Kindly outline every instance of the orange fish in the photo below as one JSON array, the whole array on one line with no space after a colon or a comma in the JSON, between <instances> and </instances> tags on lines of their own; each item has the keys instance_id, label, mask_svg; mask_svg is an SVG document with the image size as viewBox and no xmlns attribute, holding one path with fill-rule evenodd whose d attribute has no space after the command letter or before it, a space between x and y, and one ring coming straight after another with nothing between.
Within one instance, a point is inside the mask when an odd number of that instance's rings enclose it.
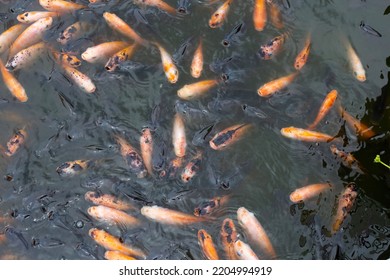
<instances>
[{"instance_id":1,"label":"orange fish","mask_svg":"<svg viewBox=\"0 0 390 280\"><path fill-rule=\"evenodd\" d=\"M234 241L234 251L238 258L238 259L243 260L257 260L259 259L249 245L238 239L235 243Z\"/></svg>"},{"instance_id":2,"label":"orange fish","mask_svg":"<svg viewBox=\"0 0 390 280\"><path fill-rule=\"evenodd\" d=\"M200 168L200 166L202 159L202 153L200 152L198 152L190 161L184 168L181 174L181 180L183 183L187 183L192 180L195 175L196 175Z\"/></svg>"},{"instance_id":3,"label":"orange fish","mask_svg":"<svg viewBox=\"0 0 390 280\"><path fill-rule=\"evenodd\" d=\"M43 37L45 31L47 31L51 26L53 22L52 17L49 17L40 19L33 23L22 32L16 39L12 44L9 51L9 58L13 57L17 53L22 50L28 47L41 41Z\"/></svg>"},{"instance_id":4,"label":"orange fish","mask_svg":"<svg viewBox=\"0 0 390 280\"><path fill-rule=\"evenodd\" d=\"M183 157L177 157L170 161L167 171L164 170L160 172L160 177L165 177L167 176L172 179L173 178L175 177L178 170L182 165L184 160L183 161Z\"/></svg>"},{"instance_id":5,"label":"orange fish","mask_svg":"<svg viewBox=\"0 0 390 280\"><path fill-rule=\"evenodd\" d=\"M144 164L142 159L137 151L123 138L117 135L115 138L120 147L120 152L131 172L135 173L138 178L143 178L147 175L147 171Z\"/></svg>"},{"instance_id":6,"label":"orange fish","mask_svg":"<svg viewBox=\"0 0 390 280\"><path fill-rule=\"evenodd\" d=\"M211 236L210 236L206 230L202 229L201 228L198 232L198 241L203 253L207 259L212 260L219 260L219 257L216 249Z\"/></svg>"},{"instance_id":7,"label":"orange fish","mask_svg":"<svg viewBox=\"0 0 390 280\"><path fill-rule=\"evenodd\" d=\"M177 10L165 2L161 0L136 0L133 2L139 2L139 4L145 4L143 5L153 6L158 8L161 10L162 10L171 14L175 14Z\"/></svg>"},{"instance_id":8,"label":"orange fish","mask_svg":"<svg viewBox=\"0 0 390 280\"><path fill-rule=\"evenodd\" d=\"M333 90L328 93L323 102L313 123L310 125L308 127L309 130L313 130L324 117L327 114L334 104L337 98L338 94L337 90Z\"/></svg>"},{"instance_id":9,"label":"orange fish","mask_svg":"<svg viewBox=\"0 0 390 280\"><path fill-rule=\"evenodd\" d=\"M339 150L335 145L331 145L330 148L331 152L335 155L340 158L343 165L351 169L355 169L359 172L361 173L365 173L362 169L359 162L358 161L351 153L349 153Z\"/></svg>"},{"instance_id":10,"label":"orange fish","mask_svg":"<svg viewBox=\"0 0 390 280\"><path fill-rule=\"evenodd\" d=\"M80 173L86 169L87 169L90 163L90 161L88 160L76 160L74 161L69 161L62 164L58 167L57 167L56 171L59 175L64 176L73 176Z\"/></svg>"},{"instance_id":11,"label":"orange fish","mask_svg":"<svg viewBox=\"0 0 390 280\"><path fill-rule=\"evenodd\" d=\"M364 68L361 61L356 52L349 41L347 39L343 39L347 52L348 60L350 64L350 66L356 79L361 82L364 82L366 79L365 69Z\"/></svg>"},{"instance_id":12,"label":"orange fish","mask_svg":"<svg viewBox=\"0 0 390 280\"><path fill-rule=\"evenodd\" d=\"M121 50L127 46L128 46L128 43L123 41L110 41L112 42L107 42L87 48L81 55L82 59L90 63L96 63L105 60L109 57Z\"/></svg>"},{"instance_id":13,"label":"orange fish","mask_svg":"<svg viewBox=\"0 0 390 280\"><path fill-rule=\"evenodd\" d=\"M96 228L91 228L89 231L89 236L98 244L103 247L107 250L118 251L123 253L127 255L139 257L144 259L146 257L145 253L141 250L136 248L133 248L128 245L123 243L120 239L114 236L103 230L100 230Z\"/></svg>"},{"instance_id":14,"label":"orange fish","mask_svg":"<svg viewBox=\"0 0 390 280\"><path fill-rule=\"evenodd\" d=\"M375 136L375 132L370 128L348 113L339 105L338 110L341 116L346 122L349 127L354 130L361 137L365 140L369 139L374 136Z\"/></svg>"},{"instance_id":15,"label":"orange fish","mask_svg":"<svg viewBox=\"0 0 390 280\"><path fill-rule=\"evenodd\" d=\"M142 38L125 22L115 14L113 13L106 12L102 15L107 23L112 29L133 40L137 43L143 45L148 45L147 41L146 41Z\"/></svg>"},{"instance_id":16,"label":"orange fish","mask_svg":"<svg viewBox=\"0 0 390 280\"><path fill-rule=\"evenodd\" d=\"M293 127L289 127L283 128L281 130L281 134L286 137L289 138L303 141L316 142L328 142L333 141L335 137L322 133L305 129Z\"/></svg>"},{"instance_id":17,"label":"orange fish","mask_svg":"<svg viewBox=\"0 0 390 280\"><path fill-rule=\"evenodd\" d=\"M271 23L277 28L281 30L284 26L281 13L279 8L278 8L277 4L274 3L274 0L267 0L267 4L269 5L269 10Z\"/></svg>"},{"instance_id":18,"label":"orange fish","mask_svg":"<svg viewBox=\"0 0 390 280\"><path fill-rule=\"evenodd\" d=\"M105 68L107 71L112 72L123 62L129 60L133 55L138 45L136 43L131 45L130 45L114 54L115 55L111 56L107 63L106 62Z\"/></svg>"},{"instance_id":19,"label":"orange fish","mask_svg":"<svg viewBox=\"0 0 390 280\"><path fill-rule=\"evenodd\" d=\"M244 230L246 232L246 236L264 252L270 257L274 259L276 258L276 254L271 242L266 232L260 223L254 215L254 214L243 207L240 207L237 211L237 218L240 225Z\"/></svg>"},{"instance_id":20,"label":"orange fish","mask_svg":"<svg viewBox=\"0 0 390 280\"><path fill-rule=\"evenodd\" d=\"M295 79L299 72L295 72L286 76L276 79L265 84L258 89L258 94L263 97L267 97L279 91L287 86Z\"/></svg>"},{"instance_id":21,"label":"orange fish","mask_svg":"<svg viewBox=\"0 0 390 280\"><path fill-rule=\"evenodd\" d=\"M281 35L274 38L265 44L260 46L260 48L258 52L258 54L260 58L265 60L269 60L279 53L281 51L285 41L286 35Z\"/></svg>"},{"instance_id":22,"label":"orange fish","mask_svg":"<svg viewBox=\"0 0 390 280\"><path fill-rule=\"evenodd\" d=\"M15 40L27 27L26 25L22 24L18 24L14 25L2 33L1 32L0 39L0 54L6 51L12 44Z\"/></svg>"},{"instance_id":23,"label":"orange fish","mask_svg":"<svg viewBox=\"0 0 390 280\"><path fill-rule=\"evenodd\" d=\"M186 225L201 222L206 220L202 217L198 217L185 213L161 207L155 205L153 206L143 206L141 209L141 214L150 219L157 222L165 224L174 225Z\"/></svg>"},{"instance_id":24,"label":"orange fish","mask_svg":"<svg viewBox=\"0 0 390 280\"><path fill-rule=\"evenodd\" d=\"M75 68L81 66L81 62L76 56L65 53L58 52L54 50L52 50L52 54L57 63L61 65L67 65L67 66Z\"/></svg>"},{"instance_id":25,"label":"orange fish","mask_svg":"<svg viewBox=\"0 0 390 280\"><path fill-rule=\"evenodd\" d=\"M310 199L316 196L322 192L333 186L328 183L320 183L316 184L313 184L302 187L297 189L290 194L290 200L294 203L298 203L298 202Z\"/></svg>"},{"instance_id":26,"label":"orange fish","mask_svg":"<svg viewBox=\"0 0 390 280\"><path fill-rule=\"evenodd\" d=\"M57 42L62 43L60 44L64 45L73 40L76 40L80 38L87 31L92 29L92 25L86 22L82 21L78 21L67 27L64 31L62 31L60 36L57 40Z\"/></svg>"},{"instance_id":27,"label":"orange fish","mask_svg":"<svg viewBox=\"0 0 390 280\"><path fill-rule=\"evenodd\" d=\"M351 183L346 186L345 190L341 193L339 197L338 202L336 213L333 218L332 225L332 229L331 231L333 234L337 232L348 214L351 210L355 202L357 195L355 183Z\"/></svg>"},{"instance_id":28,"label":"orange fish","mask_svg":"<svg viewBox=\"0 0 390 280\"><path fill-rule=\"evenodd\" d=\"M216 134L209 142L211 148L215 150L222 150L230 146L235 143L242 138L242 137L248 130L251 126L252 125L246 124L238 124L229 127Z\"/></svg>"},{"instance_id":29,"label":"orange fish","mask_svg":"<svg viewBox=\"0 0 390 280\"><path fill-rule=\"evenodd\" d=\"M25 102L29 99L23 87L19 82L14 76L14 75L7 70L4 65L2 61L0 59L0 71L2 75L4 83L7 87L13 96L21 102Z\"/></svg>"},{"instance_id":30,"label":"orange fish","mask_svg":"<svg viewBox=\"0 0 390 280\"><path fill-rule=\"evenodd\" d=\"M172 137L172 141L174 149L175 155L178 157L184 157L186 153L186 149L187 145L186 135L184 121L182 117L179 113L176 113L174 117L173 128Z\"/></svg>"},{"instance_id":31,"label":"orange fish","mask_svg":"<svg viewBox=\"0 0 390 280\"><path fill-rule=\"evenodd\" d=\"M294 65L295 69L300 70L306 63L310 52L311 46L311 35L309 34L306 39L305 44L303 48L299 53L295 59Z\"/></svg>"},{"instance_id":32,"label":"orange fish","mask_svg":"<svg viewBox=\"0 0 390 280\"><path fill-rule=\"evenodd\" d=\"M201 81L191 84L184 85L182 88L177 91L178 96L183 99L188 100L201 97L203 95L209 90L213 87L214 87L219 84L218 80L203 80L205 81Z\"/></svg>"},{"instance_id":33,"label":"orange fish","mask_svg":"<svg viewBox=\"0 0 390 280\"><path fill-rule=\"evenodd\" d=\"M160 44L156 43L155 44L160 52L163 68L165 74L169 82L173 84L177 82L179 77L179 73L177 68L175 65L171 56Z\"/></svg>"},{"instance_id":34,"label":"orange fish","mask_svg":"<svg viewBox=\"0 0 390 280\"><path fill-rule=\"evenodd\" d=\"M21 129L17 131L7 143L7 149L5 153L7 156L11 156L15 154L19 149L23 143L24 143L27 136L27 132L23 129Z\"/></svg>"},{"instance_id":35,"label":"orange fish","mask_svg":"<svg viewBox=\"0 0 390 280\"><path fill-rule=\"evenodd\" d=\"M203 58L203 44L202 39L200 39L199 44L194 54L191 65L191 73L192 77L197 78L199 78L200 77L203 70L204 59Z\"/></svg>"},{"instance_id":36,"label":"orange fish","mask_svg":"<svg viewBox=\"0 0 390 280\"><path fill-rule=\"evenodd\" d=\"M141 135L140 140L140 145L141 155L148 173L151 175L153 174L152 160L153 150L153 141L151 131L149 128L144 128Z\"/></svg>"},{"instance_id":37,"label":"orange fish","mask_svg":"<svg viewBox=\"0 0 390 280\"><path fill-rule=\"evenodd\" d=\"M222 225L220 234L221 234L222 243L227 259L233 260L237 259L237 256L234 249L234 243L238 240L237 233L234 223L230 218L226 218L223 222Z\"/></svg>"},{"instance_id":38,"label":"orange fish","mask_svg":"<svg viewBox=\"0 0 390 280\"><path fill-rule=\"evenodd\" d=\"M83 91L87 93L94 93L96 89L96 87L92 80L86 75L78 70L63 63L61 65L64 71L66 76Z\"/></svg>"},{"instance_id":39,"label":"orange fish","mask_svg":"<svg viewBox=\"0 0 390 280\"><path fill-rule=\"evenodd\" d=\"M43 18L49 17L53 17L54 18L60 16L60 14L56 12L40 11L29 11L31 12L26 12L17 16L17 20L22 23L31 23Z\"/></svg>"},{"instance_id":40,"label":"orange fish","mask_svg":"<svg viewBox=\"0 0 390 280\"><path fill-rule=\"evenodd\" d=\"M126 211L131 209L135 209L135 207L131 204L130 203L120 199L113 195L100 193L101 192L87 191L84 197L86 201L89 201L96 205L101 205L119 210Z\"/></svg>"},{"instance_id":41,"label":"orange fish","mask_svg":"<svg viewBox=\"0 0 390 280\"><path fill-rule=\"evenodd\" d=\"M81 9L86 8L86 6L75 3L62 0L39 0L39 4L45 9L49 11L58 12L72 12Z\"/></svg>"},{"instance_id":42,"label":"orange fish","mask_svg":"<svg viewBox=\"0 0 390 280\"><path fill-rule=\"evenodd\" d=\"M253 14L253 18L254 26L257 31L262 31L266 25L267 19L267 14L266 9L265 0L255 0L255 4Z\"/></svg>"},{"instance_id":43,"label":"orange fish","mask_svg":"<svg viewBox=\"0 0 390 280\"><path fill-rule=\"evenodd\" d=\"M217 28L221 26L225 20L228 14L232 0L228 0L216 10L211 17L209 21L209 26L212 28Z\"/></svg>"},{"instance_id":44,"label":"orange fish","mask_svg":"<svg viewBox=\"0 0 390 280\"><path fill-rule=\"evenodd\" d=\"M108 260L136 260L136 259L121 252L117 251L106 251L104 255L104 258Z\"/></svg>"},{"instance_id":45,"label":"orange fish","mask_svg":"<svg viewBox=\"0 0 390 280\"><path fill-rule=\"evenodd\" d=\"M46 50L45 43L41 42L40 42L20 51L10 58L6 64L5 67L9 71L15 71L29 66Z\"/></svg>"},{"instance_id":46,"label":"orange fish","mask_svg":"<svg viewBox=\"0 0 390 280\"><path fill-rule=\"evenodd\" d=\"M198 207L197 206L194 210L194 215L197 216L201 216L210 214L217 208L218 208L225 203L226 203L229 198L229 195L225 195L227 196L217 197L216 197L203 203Z\"/></svg>"},{"instance_id":47,"label":"orange fish","mask_svg":"<svg viewBox=\"0 0 390 280\"><path fill-rule=\"evenodd\" d=\"M129 226L132 227L140 225L140 221L136 218L126 213L126 212L105 206L101 205L97 205L99 206L92 206L88 208L87 213L96 220L110 224L116 224L127 227Z\"/></svg>"}]
</instances>

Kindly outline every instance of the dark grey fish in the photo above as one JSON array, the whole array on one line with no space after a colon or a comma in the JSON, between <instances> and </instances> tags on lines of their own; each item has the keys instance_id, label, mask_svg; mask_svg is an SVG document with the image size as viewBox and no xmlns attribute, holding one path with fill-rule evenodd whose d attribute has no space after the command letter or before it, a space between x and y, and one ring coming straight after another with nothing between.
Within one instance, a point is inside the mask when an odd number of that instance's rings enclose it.
<instances>
[{"instance_id":1,"label":"dark grey fish","mask_svg":"<svg viewBox=\"0 0 390 280\"><path fill-rule=\"evenodd\" d=\"M220 113L227 112L229 112L231 114L239 112L242 108L241 109L241 104L238 100L232 99L224 99L222 100L218 98L208 103L208 109L212 112L216 111Z\"/></svg>"},{"instance_id":2,"label":"dark grey fish","mask_svg":"<svg viewBox=\"0 0 390 280\"><path fill-rule=\"evenodd\" d=\"M195 35L193 35L185 41L173 55L172 55L174 62L179 63L194 47L194 43Z\"/></svg>"},{"instance_id":3,"label":"dark grey fish","mask_svg":"<svg viewBox=\"0 0 390 280\"><path fill-rule=\"evenodd\" d=\"M192 0L178 0L177 8L177 12L181 14L187 15L190 14L190 10L189 9L192 3Z\"/></svg>"},{"instance_id":4,"label":"dark grey fish","mask_svg":"<svg viewBox=\"0 0 390 280\"><path fill-rule=\"evenodd\" d=\"M235 25L232 31L225 36L221 43L225 47L229 47L233 44L239 44L240 42L241 37L245 34L246 30L246 26L244 22L240 21L236 26Z\"/></svg>"},{"instance_id":5,"label":"dark grey fish","mask_svg":"<svg viewBox=\"0 0 390 280\"><path fill-rule=\"evenodd\" d=\"M191 106L190 103L179 100L175 102L175 109L177 113L178 113L185 118L188 122L197 121L197 122L205 120L210 116L210 112L204 109L199 109Z\"/></svg>"},{"instance_id":6,"label":"dark grey fish","mask_svg":"<svg viewBox=\"0 0 390 280\"><path fill-rule=\"evenodd\" d=\"M216 124L210 124L212 125L208 125L205 127L196 132L195 133L192 140L192 144L196 146L201 146L208 145L208 143L212 137L211 136L212 131L213 133L213 129L215 125Z\"/></svg>"},{"instance_id":7,"label":"dark grey fish","mask_svg":"<svg viewBox=\"0 0 390 280\"><path fill-rule=\"evenodd\" d=\"M374 36L381 37L383 36L376 30L370 26L364 23L366 22L362 21L361 20L360 27L361 29L367 33Z\"/></svg>"},{"instance_id":8,"label":"dark grey fish","mask_svg":"<svg viewBox=\"0 0 390 280\"><path fill-rule=\"evenodd\" d=\"M29 248L29 244L28 243L21 232L10 226L7 226L5 229L5 234L7 238L12 239L16 239L16 238L21 241L25 248L27 249Z\"/></svg>"},{"instance_id":9,"label":"dark grey fish","mask_svg":"<svg viewBox=\"0 0 390 280\"><path fill-rule=\"evenodd\" d=\"M268 115L258 108L247 105L248 104L243 104L242 106L242 110L243 110L245 114L251 117L256 117L261 119L265 119L269 118Z\"/></svg>"}]
</instances>

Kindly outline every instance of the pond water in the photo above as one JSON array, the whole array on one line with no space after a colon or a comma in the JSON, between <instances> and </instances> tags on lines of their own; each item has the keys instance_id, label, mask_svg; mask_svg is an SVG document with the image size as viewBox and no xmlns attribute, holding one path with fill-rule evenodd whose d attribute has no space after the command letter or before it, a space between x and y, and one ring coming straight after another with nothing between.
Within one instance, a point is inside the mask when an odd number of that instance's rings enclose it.
<instances>
[{"instance_id":1,"label":"pond water","mask_svg":"<svg viewBox=\"0 0 390 280\"><path fill-rule=\"evenodd\" d=\"M270 22L269 6L267 26L260 32L254 29L252 17L254 2L233 0L226 20L220 28L209 28L209 18L224 1L165 1L176 9L182 3L188 4L187 14L169 14L156 8L127 1L104 1L94 4L77 0L88 7L56 18L42 40L55 49L72 52L79 58L87 48L104 42L127 39L108 26L102 15L108 11L116 14L132 27L143 39L160 43L175 60L179 73L178 83L170 84L163 71L159 49L153 46L139 47L130 61L125 63L120 71L106 72L103 62L92 64L82 60L80 71L91 77L97 88L93 94L86 93L66 77L50 55L45 53L29 67L14 73L27 92L29 100L23 103L13 98L5 85L0 83L0 144L4 147L15 131L23 128L27 134L26 141L14 155L9 157L2 153L0 160L0 259L103 259L105 250L87 234L91 228L103 229L127 243L143 249L149 259L205 259L197 239L198 229L204 229L212 236L220 257L224 257L220 233L222 221L230 217L235 223L240 239L251 245L250 240L237 221L237 208L244 207L253 213L264 228L275 250L277 259L390 259L390 169L373 161L378 153L384 163L389 163L389 96L390 38L388 4L380 0L316 1L290 0L274 1L282 16L283 28L279 29ZM330 142L308 142L282 137L280 129L289 126L305 128L314 120L324 98L333 88L338 91L337 101L351 115L373 129L376 136L363 140L346 123L334 105L315 130L338 137ZM83 197L88 190L112 194L135 205L136 209L129 212L141 220L141 226L131 227L108 225L89 216L87 210L92 204ZM203 154L199 171L189 183L183 183L179 177L170 178L159 176L175 156L172 141L172 127L176 110L184 117L187 141L186 163L199 152ZM156 205L192 214L195 207L216 196L229 198L204 222L187 225L166 225L143 217L138 209L146 205ZM130 171L122 157L114 135L121 135L139 151L141 130L150 126L154 143L153 174L140 179ZM256 90L263 84L294 72L294 59L303 47L308 33L311 33L311 51L307 62L293 82L270 97L260 97ZM28 11L43 11L38 1L4 1L0 2L0 33L17 24L17 15ZM237 142L221 152L211 149L208 140L220 130L239 123L250 123L252 128ZM331 226L341 192L349 183L356 183L357 198L338 231L332 235ZM219 79L220 83L202 96L189 101L178 98L177 91L185 85L207 79ZM301 186L325 182L333 187L304 202L291 203L289 194ZM62 46L56 41L63 30L78 19L87 22L92 26L81 38ZM348 38L363 64L367 79L363 83L354 78L342 38ZM283 33L285 40L282 50L268 61L258 56L259 47ZM73 176L60 176L56 170L63 162L89 159L92 163L82 172ZM190 65L200 37L203 43L204 71L199 79L191 78ZM329 150L332 144L345 151L353 154L360 163L362 170L348 168ZM228 36L237 25L241 27L237 36ZM254 248L259 257L266 257L261 250ZM211 131L206 138L201 133L211 127ZM229 47L222 44L223 39L230 39ZM368 33L368 26L381 34Z\"/></svg>"}]
</instances>

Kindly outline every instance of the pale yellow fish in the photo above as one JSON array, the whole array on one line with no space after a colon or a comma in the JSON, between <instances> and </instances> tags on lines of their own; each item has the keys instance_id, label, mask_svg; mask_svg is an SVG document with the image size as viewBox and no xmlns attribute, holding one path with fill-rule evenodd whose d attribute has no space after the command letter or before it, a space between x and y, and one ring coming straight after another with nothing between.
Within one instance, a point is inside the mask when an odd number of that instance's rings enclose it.
<instances>
[{"instance_id":1,"label":"pale yellow fish","mask_svg":"<svg viewBox=\"0 0 390 280\"><path fill-rule=\"evenodd\" d=\"M153 140L151 132L152 131L148 128L144 128L142 131L140 139L140 145L141 155L143 159L146 168L149 174L152 175L153 173L152 159L153 151Z\"/></svg>"},{"instance_id":2,"label":"pale yellow fish","mask_svg":"<svg viewBox=\"0 0 390 280\"><path fill-rule=\"evenodd\" d=\"M18 21L22 23L31 23L43 18L50 17L55 18L60 16L60 14L56 12L42 11L30 11L18 15L17 18Z\"/></svg>"},{"instance_id":3,"label":"pale yellow fish","mask_svg":"<svg viewBox=\"0 0 390 280\"><path fill-rule=\"evenodd\" d=\"M259 259L255 253L249 245L242 241L238 239L235 243L234 241L234 249L235 253L240 260L257 260Z\"/></svg>"},{"instance_id":4,"label":"pale yellow fish","mask_svg":"<svg viewBox=\"0 0 390 280\"><path fill-rule=\"evenodd\" d=\"M96 89L96 87L92 80L86 75L78 70L65 64L61 64L62 67L66 76L78 87L84 92L89 93L94 93Z\"/></svg>"},{"instance_id":5,"label":"pale yellow fish","mask_svg":"<svg viewBox=\"0 0 390 280\"><path fill-rule=\"evenodd\" d=\"M353 72L354 76L358 81L363 82L366 80L366 75L365 70L361 61L355 50L347 39L344 39L345 45L347 52L348 60L351 68Z\"/></svg>"},{"instance_id":6,"label":"pale yellow fish","mask_svg":"<svg viewBox=\"0 0 390 280\"><path fill-rule=\"evenodd\" d=\"M123 211L113 208L101 205L97 205L99 206L92 206L87 209L87 213L96 220L110 224L117 224L122 226L131 227L137 226L140 225L140 220L130 215Z\"/></svg>"},{"instance_id":7,"label":"pale yellow fish","mask_svg":"<svg viewBox=\"0 0 390 280\"><path fill-rule=\"evenodd\" d=\"M118 198L116 196L109 194L102 193L93 191L89 191L84 195L85 200L91 202L96 205L101 205L124 211L130 210L136 208L131 203Z\"/></svg>"},{"instance_id":8,"label":"pale yellow fish","mask_svg":"<svg viewBox=\"0 0 390 280\"><path fill-rule=\"evenodd\" d=\"M4 83L11 93L17 100L21 102L25 102L29 99L24 88L20 83L15 77L15 76L6 69L3 63L0 58L0 71L2 75Z\"/></svg>"},{"instance_id":9,"label":"pale yellow fish","mask_svg":"<svg viewBox=\"0 0 390 280\"><path fill-rule=\"evenodd\" d=\"M29 66L41 55L45 52L47 48L46 47L44 42L40 42L20 51L14 55L14 56L9 59L5 66L6 67L8 71L15 71Z\"/></svg>"},{"instance_id":10,"label":"pale yellow fish","mask_svg":"<svg viewBox=\"0 0 390 280\"><path fill-rule=\"evenodd\" d=\"M112 42L107 42L87 48L81 55L82 59L90 63L95 63L105 61L111 56L121 50L127 46L128 46L128 43L123 41L110 41Z\"/></svg>"},{"instance_id":11,"label":"pale yellow fish","mask_svg":"<svg viewBox=\"0 0 390 280\"><path fill-rule=\"evenodd\" d=\"M311 184L297 189L293 191L290 195L290 200L294 203L298 203L298 202L310 199L331 188L332 186L331 184L327 183L319 183L315 184Z\"/></svg>"},{"instance_id":12,"label":"pale yellow fish","mask_svg":"<svg viewBox=\"0 0 390 280\"><path fill-rule=\"evenodd\" d=\"M60 0L39 0L39 4L45 9L49 11L58 12L72 12L76 11L80 9L86 8L86 6L68 1Z\"/></svg>"},{"instance_id":13,"label":"pale yellow fish","mask_svg":"<svg viewBox=\"0 0 390 280\"><path fill-rule=\"evenodd\" d=\"M153 43L156 45L160 52L162 62L163 70L167 78L170 83L175 84L178 80L179 76L179 72L176 66L173 61L172 57L160 44L156 43Z\"/></svg>"},{"instance_id":14,"label":"pale yellow fish","mask_svg":"<svg viewBox=\"0 0 390 280\"><path fill-rule=\"evenodd\" d=\"M290 127L286 127L281 129L280 131L282 135L288 138L304 141L313 142L329 142L335 139L336 138L327 134L310 130L299 128L297 128L292 126Z\"/></svg>"},{"instance_id":15,"label":"pale yellow fish","mask_svg":"<svg viewBox=\"0 0 390 280\"><path fill-rule=\"evenodd\" d=\"M272 244L266 232L258 220L253 213L249 211L244 207L240 207L237 211L237 218L240 225L244 230L247 236L250 240L252 242L268 256L273 259L276 259L276 254Z\"/></svg>"},{"instance_id":16,"label":"pale yellow fish","mask_svg":"<svg viewBox=\"0 0 390 280\"><path fill-rule=\"evenodd\" d=\"M41 41L45 32L50 28L53 22L53 18L50 17L40 19L33 23L22 32L16 39L12 44L9 51L9 58L13 57L17 53L22 50L28 47Z\"/></svg>"},{"instance_id":17,"label":"pale yellow fish","mask_svg":"<svg viewBox=\"0 0 390 280\"><path fill-rule=\"evenodd\" d=\"M178 96L182 99L187 100L198 98L202 96L208 91L212 88L218 85L219 81L217 80L204 80L192 84L188 84L183 86L182 88L177 91Z\"/></svg>"},{"instance_id":18,"label":"pale yellow fish","mask_svg":"<svg viewBox=\"0 0 390 280\"><path fill-rule=\"evenodd\" d=\"M267 97L281 90L286 87L295 79L299 72L295 72L286 76L281 77L271 81L265 84L258 89L258 94L263 97Z\"/></svg>"},{"instance_id":19,"label":"pale yellow fish","mask_svg":"<svg viewBox=\"0 0 390 280\"><path fill-rule=\"evenodd\" d=\"M151 220L159 223L173 225L186 225L201 222L207 220L202 217L197 217L190 214L185 213L178 211L154 205L155 206L143 206L141 209L141 214Z\"/></svg>"},{"instance_id":20,"label":"pale yellow fish","mask_svg":"<svg viewBox=\"0 0 390 280\"><path fill-rule=\"evenodd\" d=\"M178 157L184 157L186 153L187 143L185 128L184 121L182 117L179 113L176 113L174 117L173 127L172 136L172 141L174 149L175 155Z\"/></svg>"},{"instance_id":21,"label":"pale yellow fish","mask_svg":"<svg viewBox=\"0 0 390 280\"><path fill-rule=\"evenodd\" d=\"M60 37L56 40L63 45L64 45L71 41L76 40L80 38L86 33L90 30L92 29L92 25L90 23L83 21L78 21L68 26L63 32L62 30Z\"/></svg>"},{"instance_id":22,"label":"pale yellow fish","mask_svg":"<svg viewBox=\"0 0 390 280\"><path fill-rule=\"evenodd\" d=\"M16 39L27 27L27 25L23 24L17 24L12 26L0 34L0 54L4 52L9 49L9 48Z\"/></svg>"},{"instance_id":23,"label":"pale yellow fish","mask_svg":"<svg viewBox=\"0 0 390 280\"><path fill-rule=\"evenodd\" d=\"M204 59L203 56L203 43L201 38L199 41L199 44L195 51L192 61L191 66L191 73L192 77L197 78L199 78L200 77L203 70Z\"/></svg>"}]
</instances>

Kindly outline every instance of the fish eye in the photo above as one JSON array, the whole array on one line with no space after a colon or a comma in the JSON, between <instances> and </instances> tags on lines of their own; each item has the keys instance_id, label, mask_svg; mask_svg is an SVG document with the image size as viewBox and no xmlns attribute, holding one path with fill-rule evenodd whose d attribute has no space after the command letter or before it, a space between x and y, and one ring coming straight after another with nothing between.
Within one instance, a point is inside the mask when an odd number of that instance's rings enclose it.
<instances>
[{"instance_id":1,"label":"fish eye","mask_svg":"<svg viewBox=\"0 0 390 280\"><path fill-rule=\"evenodd\" d=\"M214 17L219 17L220 15L221 14L218 13L214 14Z\"/></svg>"},{"instance_id":2,"label":"fish eye","mask_svg":"<svg viewBox=\"0 0 390 280\"><path fill-rule=\"evenodd\" d=\"M230 45L229 41L225 40L222 41L223 46L229 47L228 46Z\"/></svg>"}]
</instances>

